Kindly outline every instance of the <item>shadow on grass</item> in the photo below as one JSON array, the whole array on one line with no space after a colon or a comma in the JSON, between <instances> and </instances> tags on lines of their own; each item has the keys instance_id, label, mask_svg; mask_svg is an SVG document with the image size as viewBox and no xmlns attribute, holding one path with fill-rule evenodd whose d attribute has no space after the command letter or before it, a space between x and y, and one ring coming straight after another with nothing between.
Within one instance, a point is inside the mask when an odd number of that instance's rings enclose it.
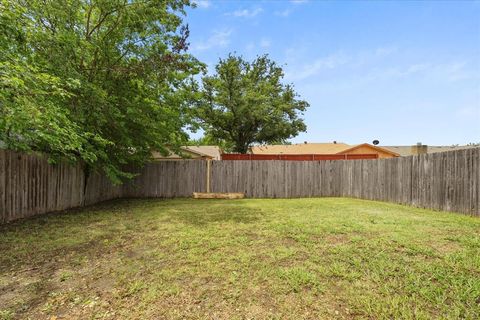
<instances>
[{"instance_id":1,"label":"shadow on grass","mask_svg":"<svg viewBox=\"0 0 480 320\"><path fill-rule=\"evenodd\" d=\"M141 235L148 226L158 223L175 223L201 227L211 224L251 224L257 222L264 214L261 209L248 207L244 201L222 201L183 199L168 200L162 199L122 199L108 201L95 205L58 212L54 212L19 220L0 226L0 251L6 253L0 257L0 270L7 266L27 264L35 264L44 259L52 259L72 253L81 253L90 256L98 252L103 252L102 245L103 241L110 241L114 240L123 241L127 238ZM30 255L34 255L29 259L25 258Z\"/></svg>"},{"instance_id":2,"label":"shadow on grass","mask_svg":"<svg viewBox=\"0 0 480 320\"><path fill-rule=\"evenodd\" d=\"M263 215L262 209L247 206L245 202L241 200L193 199L189 198L166 199L160 198L126 198L122 199L104 202L88 208L91 213L108 212L112 214L128 214L145 215L149 218L161 217L170 222L178 222L186 224L202 226L213 223L253 223L259 220Z\"/></svg>"},{"instance_id":3,"label":"shadow on grass","mask_svg":"<svg viewBox=\"0 0 480 320\"><path fill-rule=\"evenodd\" d=\"M248 224L255 223L261 219L264 214L260 208L253 208L246 206L244 202L236 200L225 200L220 202L209 200L184 200L183 202L176 205L172 203L173 210L168 210L166 213L169 221L182 223L195 226L203 226L211 224L235 223Z\"/></svg>"}]
</instances>

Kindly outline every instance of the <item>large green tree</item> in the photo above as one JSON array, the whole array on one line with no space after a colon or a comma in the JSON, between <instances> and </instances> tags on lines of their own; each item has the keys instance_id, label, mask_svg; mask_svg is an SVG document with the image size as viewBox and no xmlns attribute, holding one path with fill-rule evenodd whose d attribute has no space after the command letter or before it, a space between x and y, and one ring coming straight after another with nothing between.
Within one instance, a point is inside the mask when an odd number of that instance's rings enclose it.
<instances>
[{"instance_id":1,"label":"large green tree","mask_svg":"<svg viewBox=\"0 0 480 320\"><path fill-rule=\"evenodd\" d=\"M198 117L203 128L209 137L223 141L232 146L232 152L246 153L250 145L254 143L278 143L295 136L307 129L300 116L309 105L306 101L300 100L292 85L283 83L284 74L282 68L266 55L258 57L250 63L239 56L230 54L226 59L221 59L217 65L215 74L203 77L201 90L202 94L198 108Z\"/></svg>"},{"instance_id":2,"label":"large green tree","mask_svg":"<svg viewBox=\"0 0 480 320\"><path fill-rule=\"evenodd\" d=\"M187 137L182 128L190 122L189 113L191 94L189 77L200 72L203 66L187 52L188 28L181 23L188 0L0 0L0 140L7 148L19 150L35 150L47 152L54 161L61 158L84 161L88 168L102 168L114 181L129 175L120 169L126 163L143 164L150 156L152 149L162 150L185 142Z\"/></svg>"}]
</instances>

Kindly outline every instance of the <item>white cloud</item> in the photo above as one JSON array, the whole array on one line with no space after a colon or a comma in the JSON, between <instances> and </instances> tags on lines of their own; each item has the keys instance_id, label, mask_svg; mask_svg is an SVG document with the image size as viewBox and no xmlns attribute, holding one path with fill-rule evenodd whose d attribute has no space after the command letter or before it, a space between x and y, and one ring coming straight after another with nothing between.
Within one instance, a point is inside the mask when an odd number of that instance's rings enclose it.
<instances>
[{"instance_id":1,"label":"white cloud","mask_svg":"<svg viewBox=\"0 0 480 320\"><path fill-rule=\"evenodd\" d=\"M361 86L373 83L384 83L388 81L404 81L401 83L411 83L415 81L432 85L442 85L468 81L480 81L480 76L468 61L464 60L442 61L428 61L424 58L407 61L402 61L403 52L394 46L385 46L353 53L339 51L326 56L310 58L309 46L294 46L296 49L289 49L285 53L287 63L286 76L287 81L301 81L307 79L312 80L316 77L320 77L327 88L332 86L345 88L355 86ZM335 79L343 79L338 83L334 83ZM330 71L335 69L334 74Z\"/></svg>"},{"instance_id":2,"label":"white cloud","mask_svg":"<svg viewBox=\"0 0 480 320\"><path fill-rule=\"evenodd\" d=\"M290 0L291 3L298 4L306 3L309 1L307 0Z\"/></svg>"},{"instance_id":3,"label":"white cloud","mask_svg":"<svg viewBox=\"0 0 480 320\"><path fill-rule=\"evenodd\" d=\"M275 11L274 14L281 17L286 17L290 15L292 11L289 9L284 9L286 10L279 11Z\"/></svg>"},{"instance_id":4,"label":"white cloud","mask_svg":"<svg viewBox=\"0 0 480 320\"><path fill-rule=\"evenodd\" d=\"M480 120L480 107L472 106L469 106L465 107L458 109L456 115L459 117L471 119L476 119Z\"/></svg>"},{"instance_id":5,"label":"white cloud","mask_svg":"<svg viewBox=\"0 0 480 320\"><path fill-rule=\"evenodd\" d=\"M246 44L245 49L249 54L258 54L265 53L266 49L270 48L271 44L271 43L270 39L264 38L263 37L260 41L254 42L253 41Z\"/></svg>"},{"instance_id":6,"label":"white cloud","mask_svg":"<svg viewBox=\"0 0 480 320\"><path fill-rule=\"evenodd\" d=\"M381 46L383 47L379 47L374 50L373 55L377 58L387 56L398 51L398 48L395 46Z\"/></svg>"},{"instance_id":7,"label":"white cloud","mask_svg":"<svg viewBox=\"0 0 480 320\"><path fill-rule=\"evenodd\" d=\"M417 63L408 66L402 70L399 71L398 76L408 76L412 74L415 74L423 72L425 70L429 70L427 69L431 66L429 64L423 63Z\"/></svg>"},{"instance_id":8,"label":"white cloud","mask_svg":"<svg viewBox=\"0 0 480 320\"><path fill-rule=\"evenodd\" d=\"M201 8L206 9L210 7L211 5L211 4L210 0L194 0L193 3L196 4L198 8Z\"/></svg>"},{"instance_id":9,"label":"white cloud","mask_svg":"<svg viewBox=\"0 0 480 320\"><path fill-rule=\"evenodd\" d=\"M311 63L307 64L300 68L296 68L297 71L291 72L293 71L288 72L286 76L289 80L302 80L308 78L317 74L324 70L330 69L334 69L340 66L347 64L352 58L342 53L336 53L328 56L317 59Z\"/></svg>"},{"instance_id":10,"label":"white cloud","mask_svg":"<svg viewBox=\"0 0 480 320\"><path fill-rule=\"evenodd\" d=\"M416 63L418 64L413 64L401 67L391 67L378 69L367 75L367 78L375 79L386 78L399 78L421 73L431 68L431 65L424 63Z\"/></svg>"},{"instance_id":11,"label":"white cloud","mask_svg":"<svg viewBox=\"0 0 480 320\"><path fill-rule=\"evenodd\" d=\"M468 66L466 61L457 61L449 63L437 65L433 71L436 75L443 76L447 81L453 82L462 80L479 78L475 71L472 72L472 69Z\"/></svg>"},{"instance_id":12,"label":"white cloud","mask_svg":"<svg viewBox=\"0 0 480 320\"><path fill-rule=\"evenodd\" d=\"M231 15L237 17L252 18L258 15L263 12L263 9L261 8L257 8L255 9L250 10L248 9L243 9L234 11L234 12L228 13L225 15Z\"/></svg>"},{"instance_id":13,"label":"white cloud","mask_svg":"<svg viewBox=\"0 0 480 320\"><path fill-rule=\"evenodd\" d=\"M431 63L416 63L408 65L383 68L374 70L366 76L367 79L372 80L376 80L392 78L403 78L412 76L421 77L431 82L454 82L466 80L480 79L480 77L473 72L471 70L466 61L461 62L457 61L451 61L453 62Z\"/></svg>"},{"instance_id":14,"label":"white cloud","mask_svg":"<svg viewBox=\"0 0 480 320\"><path fill-rule=\"evenodd\" d=\"M427 63L416 63L404 66L387 66L379 68L375 67L380 59L384 58L398 52L398 48L394 46L383 46L371 50L352 53L336 52L324 57L320 57L310 62L299 65L297 62L306 59L294 52L301 49L289 50L285 53L290 66L291 66L287 75L289 79L299 81L319 74L324 71L343 67L347 67L353 70L352 77L356 74L354 70L358 70L358 68L370 68L369 72L360 74L363 81L368 81L391 78L407 77L411 75L424 73L435 67ZM305 55L308 49L302 54Z\"/></svg>"},{"instance_id":15,"label":"white cloud","mask_svg":"<svg viewBox=\"0 0 480 320\"><path fill-rule=\"evenodd\" d=\"M398 52L398 47L391 45L389 46L381 46L373 49L365 50L360 51L353 55L352 64L354 64L358 67L372 64L376 65L382 59L392 55L393 54Z\"/></svg>"},{"instance_id":16,"label":"white cloud","mask_svg":"<svg viewBox=\"0 0 480 320\"><path fill-rule=\"evenodd\" d=\"M270 47L271 43L272 42L268 39L264 38L260 41L260 47L265 48L266 48Z\"/></svg>"},{"instance_id":17,"label":"white cloud","mask_svg":"<svg viewBox=\"0 0 480 320\"><path fill-rule=\"evenodd\" d=\"M232 33L232 29L228 29L226 30L218 31L214 31L210 37L204 41L199 42L193 45L192 47L194 51L201 51L208 50L215 47L223 47L227 46L230 42L230 37Z\"/></svg>"}]
</instances>

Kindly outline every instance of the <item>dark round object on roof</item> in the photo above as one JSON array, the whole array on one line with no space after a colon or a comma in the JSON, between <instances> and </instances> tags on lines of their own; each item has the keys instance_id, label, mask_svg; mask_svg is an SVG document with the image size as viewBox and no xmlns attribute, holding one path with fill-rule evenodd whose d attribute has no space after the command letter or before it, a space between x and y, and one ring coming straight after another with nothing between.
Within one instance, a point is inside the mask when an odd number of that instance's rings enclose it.
<instances>
[{"instance_id":1,"label":"dark round object on roof","mask_svg":"<svg viewBox=\"0 0 480 320\"><path fill-rule=\"evenodd\" d=\"M373 140L372 144L373 142L373 145L378 145L379 144L379 140Z\"/></svg>"}]
</instances>

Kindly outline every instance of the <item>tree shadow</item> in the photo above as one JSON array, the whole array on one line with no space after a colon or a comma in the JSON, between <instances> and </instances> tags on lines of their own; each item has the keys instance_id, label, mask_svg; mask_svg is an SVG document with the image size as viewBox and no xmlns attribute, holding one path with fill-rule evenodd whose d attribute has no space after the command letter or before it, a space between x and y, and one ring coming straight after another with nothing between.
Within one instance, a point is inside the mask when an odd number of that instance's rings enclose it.
<instances>
[{"instance_id":1,"label":"tree shadow","mask_svg":"<svg viewBox=\"0 0 480 320\"><path fill-rule=\"evenodd\" d=\"M183 203L174 210L170 210L166 212L169 221L174 222L179 222L196 226L204 226L209 224L228 223L236 223L249 224L257 222L264 216L264 212L259 208L254 208L246 206L242 201L234 200L192 200L187 203Z\"/></svg>"}]
</instances>

